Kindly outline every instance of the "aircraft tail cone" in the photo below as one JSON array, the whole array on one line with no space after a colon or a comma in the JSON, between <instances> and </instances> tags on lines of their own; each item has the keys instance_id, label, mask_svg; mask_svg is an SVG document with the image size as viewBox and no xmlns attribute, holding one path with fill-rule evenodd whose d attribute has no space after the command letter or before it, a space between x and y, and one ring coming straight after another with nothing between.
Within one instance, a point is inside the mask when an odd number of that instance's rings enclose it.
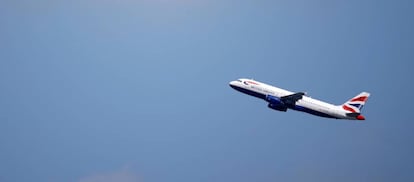
<instances>
[{"instance_id":1,"label":"aircraft tail cone","mask_svg":"<svg viewBox=\"0 0 414 182\"><path fill-rule=\"evenodd\" d=\"M357 118L357 120L365 120L365 117L363 115L359 115L355 118Z\"/></svg>"}]
</instances>

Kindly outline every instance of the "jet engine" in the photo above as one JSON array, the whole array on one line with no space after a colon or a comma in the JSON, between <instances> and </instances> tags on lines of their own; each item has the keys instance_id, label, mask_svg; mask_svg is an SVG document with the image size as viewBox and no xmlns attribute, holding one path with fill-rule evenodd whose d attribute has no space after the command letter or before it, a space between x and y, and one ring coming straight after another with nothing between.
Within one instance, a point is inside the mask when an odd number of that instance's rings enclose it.
<instances>
[{"instance_id":1,"label":"jet engine","mask_svg":"<svg viewBox=\"0 0 414 182\"><path fill-rule=\"evenodd\" d=\"M268 95L266 96L266 100L269 104L268 103L268 107L275 110L282 111L286 112L287 111L287 107L284 102L280 100L280 98L274 96Z\"/></svg>"}]
</instances>

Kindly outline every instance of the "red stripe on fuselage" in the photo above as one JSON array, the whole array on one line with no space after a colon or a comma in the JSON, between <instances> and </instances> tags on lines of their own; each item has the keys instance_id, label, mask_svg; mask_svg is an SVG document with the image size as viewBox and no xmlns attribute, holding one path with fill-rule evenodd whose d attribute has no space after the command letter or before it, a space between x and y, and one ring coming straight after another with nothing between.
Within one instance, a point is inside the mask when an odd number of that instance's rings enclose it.
<instances>
[{"instance_id":1,"label":"red stripe on fuselage","mask_svg":"<svg viewBox=\"0 0 414 182\"><path fill-rule=\"evenodd\" d=\"M250 84L259 85L258 83L251 81L245 81Z\"/></svg>"}]
</instances>

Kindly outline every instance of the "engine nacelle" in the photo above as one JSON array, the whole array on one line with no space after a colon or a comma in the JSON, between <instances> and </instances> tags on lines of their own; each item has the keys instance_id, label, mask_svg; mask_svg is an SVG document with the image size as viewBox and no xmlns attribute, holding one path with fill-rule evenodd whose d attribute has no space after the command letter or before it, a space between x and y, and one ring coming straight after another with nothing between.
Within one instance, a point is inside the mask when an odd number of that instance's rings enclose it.
<instances>
[{"instance_id":1,"label":"engine nacelle","mask_svg":"<svg viewBox=\"0 0 414 182\"><path fill-rule=\"evenodd\" d=\"M267 95L266 97L266 101L273 105L275 105L284 106L285 104L284 105L283 101L280 100L280 98L270 95Z\"/></svg>"},{"instance_id":2,"label":"engine nacelle","mask_svg":"<svg viewBox=\"0 0 414 182\"><path fill-rule=\"evenodd\" d=\"M278 105L270 104L269 102L268 106L269 108L280 111L286 112L287 111L287 107Z\"/></svg>"},{"instance_id":3,"label":"engine nacelle","mask_svg":"<svg viewBox=\"0 0 414 182\"><path fill-rule=\"evenodd\" d=\"M268 107L275 110L282 111L286 112L287 111L287 107L284 102L280 100L280 98L274 96L268 95L266 97L266 101L269 102Z\"/></svg>"}]
</instances>

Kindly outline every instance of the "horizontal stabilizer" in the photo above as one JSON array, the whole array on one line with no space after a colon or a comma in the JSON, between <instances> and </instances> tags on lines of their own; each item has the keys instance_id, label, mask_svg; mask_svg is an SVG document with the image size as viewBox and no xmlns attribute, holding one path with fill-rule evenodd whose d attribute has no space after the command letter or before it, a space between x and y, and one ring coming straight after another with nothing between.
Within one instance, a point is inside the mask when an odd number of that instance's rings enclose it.
<instances>
[{"instance_id":1,"label":"horizontal stabilizer","mask_svg":"<svg viewBox=\"0 0 414 182\"><path fill-rule=\"evenodd\" d=\"M361 114L359 113L346 113L346 116L351 117L356 117Z\"/></svg>"}]
</instances>

